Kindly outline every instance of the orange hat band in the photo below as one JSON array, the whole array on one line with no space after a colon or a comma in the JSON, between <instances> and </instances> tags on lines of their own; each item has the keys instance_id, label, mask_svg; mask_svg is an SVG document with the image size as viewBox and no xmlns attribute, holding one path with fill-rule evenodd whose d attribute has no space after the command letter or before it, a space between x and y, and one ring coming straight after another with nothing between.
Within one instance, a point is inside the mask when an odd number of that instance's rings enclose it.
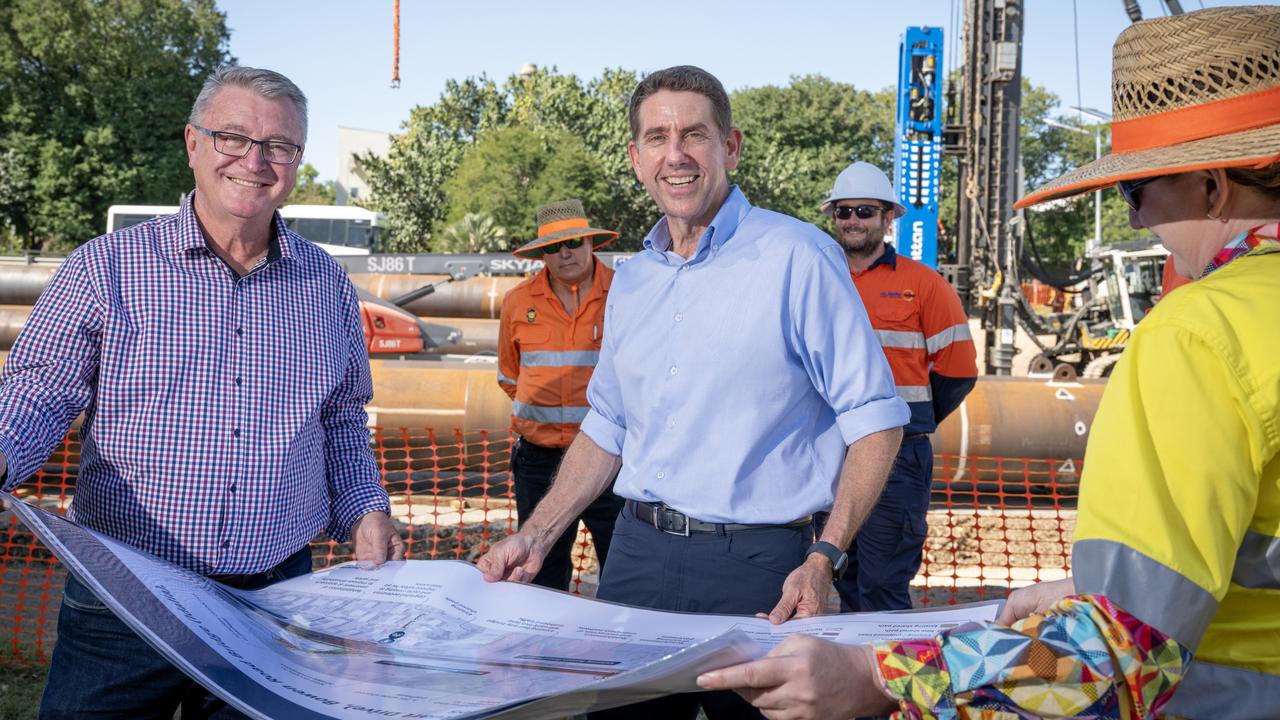
<instances>
[{"instance_id":1,"label":"orange hat band","mask_svg":"<svg viewBox=\"0 0 1280 720\"><path fill-rule=\"evenodd\" d=\"M1112 126L1112 150L1117 154L1144 150L1229 134L1280 123L1280 85L1266 90L1130 120L1114 122Z\"/></svg>"},{"instance_id":2,"label":"orange hat band","mask_svg":"<svg viewBox=\"0 0 1280 720\"><path fill-rule=\"evenodd\" d=\"M550 234L566 230L582 228L588 228L589 226L586 218L572 218L549 223L539 226L538 231L538 237L540 238Z\"/></svg>"}]
</instances>

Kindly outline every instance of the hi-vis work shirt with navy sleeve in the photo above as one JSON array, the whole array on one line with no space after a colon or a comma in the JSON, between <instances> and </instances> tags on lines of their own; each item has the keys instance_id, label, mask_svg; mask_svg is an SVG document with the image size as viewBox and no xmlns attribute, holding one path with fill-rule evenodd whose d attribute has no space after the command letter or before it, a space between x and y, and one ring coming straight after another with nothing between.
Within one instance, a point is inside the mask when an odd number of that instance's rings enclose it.
<instances>
[{"instance_id":1,"label":"hi-vis work shirt with navy sleeve","mask_svg":"<svg viewBox=\"0 0 1280 720\"><path fill-rule=\"evenodd\" d=\"M566 448L578 433L580 424L588 412L587 387L597 362L602 339L606 299L614 273L596 258L591 287L582 294L577 311L570 317L551 288L548 272L545 268L508 292L503 301L499 334L499 385L513 400L512 429L534 444L552 448Z\"/></svg>"},{"instance_id":2,"label":"hi-vis work shirt with navy sleeve","mask_svg":"<svg viewBox=\"0 0 1280 720\"><path fill-rule=\"evenodd\" d=\"M1077 592L1102 594L1147 625L1169 635L1194 654L1193 664L1167 709L1171 716L1231 720L1280 717L1280 341L1280 245L1273 225L1253 231L1257 245L1240 257L1162 300L1138 327L1110 378L1090 434L1083 474L1072 567Z\"/></svg>"},{"instance_id":3,"label":"hi-vis work shirt with navy sleeve","mask_svg":"<svg viewBox=\"0 0 1280 720\"><path fill-rule=\"evenodd\" d=\"M853 274L853 281L892 370L897 392L911 407L911 421L903 430L908 434L933 432L939 423L960 404L977 383L976 351L963 308L956 293L936 271L914 260L898 255L892 246L886 243L883 254L863 272Z\"/></svg>"}]
</instances>

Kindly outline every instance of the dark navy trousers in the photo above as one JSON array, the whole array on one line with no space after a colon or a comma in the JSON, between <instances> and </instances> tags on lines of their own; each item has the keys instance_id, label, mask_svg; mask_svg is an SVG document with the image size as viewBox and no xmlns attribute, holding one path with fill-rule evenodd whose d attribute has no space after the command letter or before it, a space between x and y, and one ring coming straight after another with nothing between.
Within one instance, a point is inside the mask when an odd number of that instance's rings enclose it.
<instances>
[{"instance_id":1,"label":"dark navy trousers","mask_svg":"<svg viewBox=\"0 0 1280 720\"><path fill-rule=\"evenodd\" d=\"M39 715L42 720L68 720L87 717L126 720L170 720L180 706L183 720L202 718L225 720L246 718L244 714L228 706L171 664L113 613L87 586L68 574L58 621L58 634ZM306 545L276 567L262 573L217 579L240 589L253 590L312 571L311 548Z\"/></svg>"},{"instance_id":2,"label":"dark navy trousers","mask_svg":"<svg viewBox=\"0 0 1280 720\"><path fill-rule=\"evenodd\" d=\"M616 525L609 562L605 568L597 597L604 600L669 611L749 615L771 611L781 598L783 580L802 563L815 534L812 524L786 528L775 527L728 532L724 534L696 533L687 537L668 534L638 520L628 507L623 510ZM592 720L667 719L695 718L700 705L710 720L763 717L736 693L726 691L683 694L591 714Z\"/></svg>"},{"instance_id":3,"label":"dark navy trousers","mask_svg":"<svg viewBox=\"0 0 1280 720\"><path fill-rule=\"evenodd\" d=\"M909 609L913 606L908 586L922 563L922 551L927 532L927 515L930 499L933 460L931 444L928 435L915 435L904 439L881 497L848 549L849 565L842 579L836 583L842 612L859 612Z\"/></svg>"},{"instance_id":4,"label":"dark navy trousers","mask_svg":"<svg viewBox=\"0 0 1280 720\"><path fill-rule=\"evenodd\" d=\"M511 456L511 467L517 506L517 518L522 522L532 515L537 505L549 491L566 449L539 446L521 438L514 445ZM625 501L613 493L611 487L584 510L580 518L590 532L600 567L604 567L609 551L615 523ZM575 523L556 540L532 582L537 585L560 590L568 590L572 580L573 569L572 558L573 545L578 535L578 527Z\"/></svg>"}]
</instances>

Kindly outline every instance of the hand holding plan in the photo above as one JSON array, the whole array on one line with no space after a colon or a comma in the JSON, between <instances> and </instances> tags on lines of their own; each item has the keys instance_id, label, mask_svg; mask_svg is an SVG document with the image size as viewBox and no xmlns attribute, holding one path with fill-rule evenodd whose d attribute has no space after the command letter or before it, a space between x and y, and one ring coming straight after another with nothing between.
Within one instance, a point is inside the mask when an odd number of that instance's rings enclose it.
<instances>
[{"instance_id":1,"label":"hand holding plan","mask_svg":"<svg viewBox=\"0 0 1280 720\"><path fill-rule=\"evenodd\" d=\"M874 668L875 661L869 645L841 645L807 635L792 635L762 659L703 674L697 680L699 687L708 690L735 690L770 718L786 718L795 720L876 715L885 715L897 708L896 704L879 690Z\"/></svg>"}]
</instances>

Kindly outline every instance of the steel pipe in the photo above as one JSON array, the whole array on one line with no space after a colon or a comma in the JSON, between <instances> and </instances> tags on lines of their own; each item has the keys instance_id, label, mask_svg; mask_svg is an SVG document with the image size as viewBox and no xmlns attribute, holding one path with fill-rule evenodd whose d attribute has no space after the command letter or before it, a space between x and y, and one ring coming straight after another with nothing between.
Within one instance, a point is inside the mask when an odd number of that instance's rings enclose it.
<instances>
[{"instance_id":1,"label":"steel pipe","mask_svg":"<svg viewBox=\"0 0 1280 720\"><path fill-rule=\"evenodd\" d=\"M0 350L7 351L11 348L22 329L32 309L30 305L0 305Z\"/></svg>"},{"instance_id":2,"label":"steel pipe","mask_svg":"<svg viewBox=\"0 0 1280 720\"><path fill-rule=\"evenodd\" d=\"M14 262L0 262L0 305L34 305L39 296L60 264L47 262L36 263Z\"/></svg>"},{"instance_id":3,"label":"steel pipe","mask_svg":"<svg viewBox=\"0 0 1280 720\"><path fill-rule=\"evenodd\" d=\"M476 277L444 284L432 293L409 302L404 306L407 311L420 316L484 318L496 319L500 317L502 301L507 291L523 281L522 277L494 276L490 277ZM437 275L383 274L353 273L349 276L354 284L384 300L388 300L405 295L425 285L445 280L447 276Z\"/></svg>"}]
</instances>

